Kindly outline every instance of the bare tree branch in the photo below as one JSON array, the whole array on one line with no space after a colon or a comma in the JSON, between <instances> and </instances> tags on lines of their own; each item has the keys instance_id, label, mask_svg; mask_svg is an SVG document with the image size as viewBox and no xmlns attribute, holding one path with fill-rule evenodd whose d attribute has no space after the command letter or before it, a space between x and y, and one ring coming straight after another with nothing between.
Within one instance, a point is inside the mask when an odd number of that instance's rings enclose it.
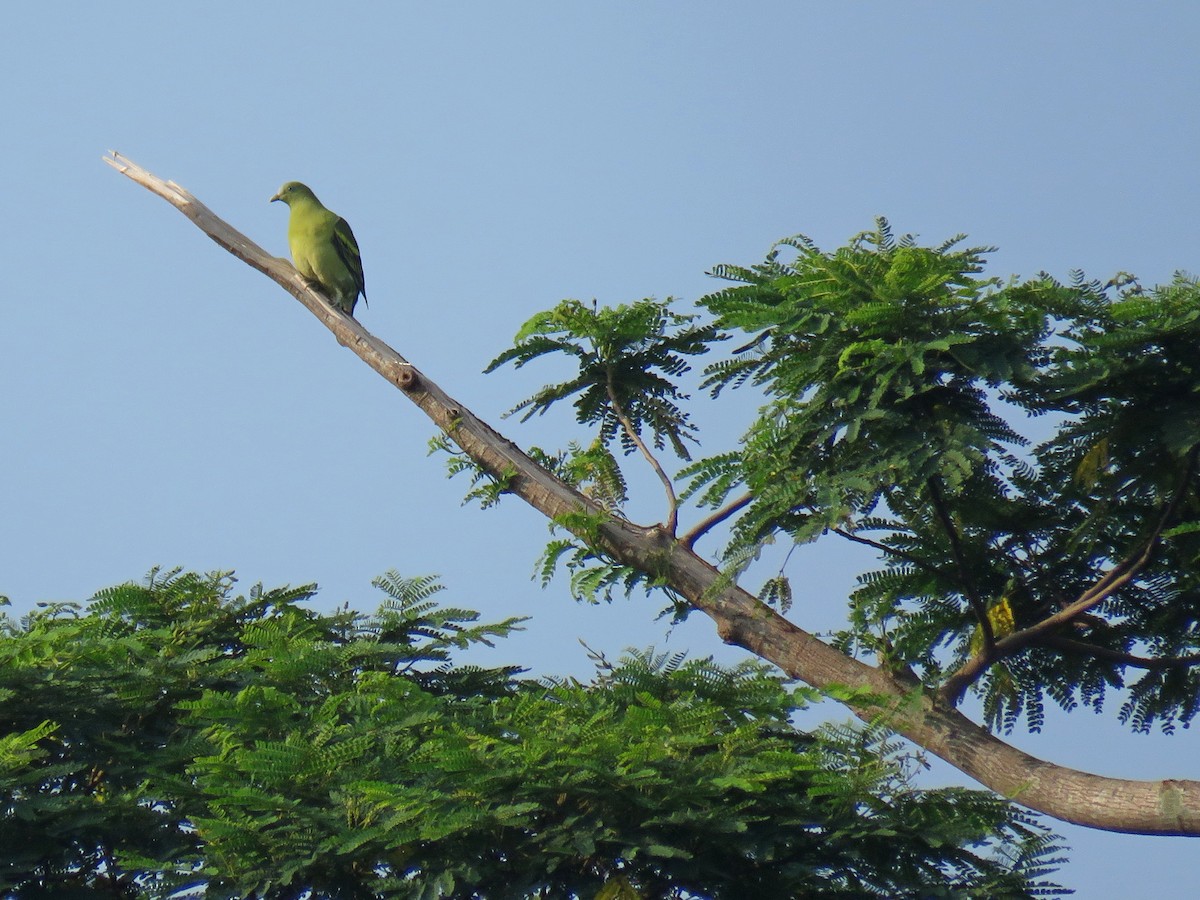
<instances>
[{"instance_id":1,"label":"bare tree branch","mask_svg":"<svg viewBox=\"0 0 1200 900\"><path fill-rule=\"evenodd\" d=\"M547 471L445 393L397 353L306 286L290 264L270 256L216 216L180 186L161 180L115 153L107 163L175 206L220 245L273 279L300 300L344 344L410 399L479 465L493 474L516 473L505 479L513 492L549 518L580 510L600 521L597 549L624 564L660 574L677 593L714 620L721 638L779 666L787 674L822 689L852 690L856 699L848 703L859 717L886 724L995 791L1027 807L1070 822L1113 831L1153 834L1200 835L1200 781L1164 780L1141 781L1098 776L1042 761L1004 742L910 683L849 657L801 629L743 590L658 526L642 526L608 515L604 509Z\"/></svg>"},{"instance_id":2,"label":"bare tree branch","mask_svg":"<svg viewBox=\"0 0 1200 900\"><path fill-rule=\"evenodd\" d=\"M979 630L983 632L983 646L974 657L984 669L996 658L996 632L991 625L991 621L988 617L988 609L977 593L962 548L962 543L959 539L959 529L954 527L954 521L946 504L946 499L942 495L942 487L936 475L929 480L929 495L934 503L934 508L950 543L950 550L954 555L954 563L959 569L959 585L979 625Z\"/></svg>"},{"instance_id":3,"label":"bare tree branch","mask_svg":"<svg viewBox=\"0 0 1200 900\"><path fill-rule=\"evenodd\" d=\"M746 493L713 512L711 515L702 520L679 539L682 546L691 549L696 541L714 527L724 521L749 504L753 499L753 494Z\"/></svg>"},{"instance_id":4,"label":"bare tree branch","mask_svg":"<svg viewBox=\"0 0 1200 900\"><path fill-rule=\"evenodd\" d=\"M939 478L935 476L927 481L934 508L948 537L958 573L961 588L981 628L983 639L983 646L978 656L986 666L995 655L995 635L986 607L974 588L974 583L967 565L959 536L941 490Z\"/></svg>"},{"instance_id":5,"label":"bare tree branch","mask_svg":"<svg viewBox=\"0 0 1200 900\"><path fill-rule=\"evenodd\" d=\"M1200 653L1168 657L1141 657L1136 655L1099 646L1082 641L1054 636L1047 636L1038 640L1036 644L1069 653L1086 655L1123 665L1150 670L1188 667L1200 664Z\"/></svg>"},{"instance_id":6,"label":"bare tree branch","mask_svg":"<svg viewBox=\"0 0 1200 900\"><path fill-rule=\"evenodd\" d=\"M832 528L832 532L850 541L874 548L889 557L901 559L925 571L936 574L940 571L937 567L924 560L880 542L866 538L842 528Z\"/></svg>"},{"instance_id":7,"label":"bare tree branch","mask_svg":"<svg viewBox=\"0 0 1200 900\"><path fill-rule=\"evenodd\" d=\"M677 528L678 520L678 503L672 480L665 472L657 459L651 452L637 432L618 399L614 387L612 369L608 366L606 374L607 378L606 391L614 412L627 436L631 439L651 466L664 486L668 502L668 514L663 527L669 535L674 536Z\"/></svg>"}]
</instances>

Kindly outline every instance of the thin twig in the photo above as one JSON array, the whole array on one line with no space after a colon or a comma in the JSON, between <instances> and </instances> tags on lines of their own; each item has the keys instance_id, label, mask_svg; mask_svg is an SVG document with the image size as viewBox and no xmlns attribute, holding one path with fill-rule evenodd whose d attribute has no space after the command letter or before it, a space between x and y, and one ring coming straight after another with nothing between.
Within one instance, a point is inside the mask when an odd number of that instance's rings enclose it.
<instances>
[{"instance_id":1,"label":"thin twig","mask_svg":"<svg viewBox=\"0 0 1200 900\"><path fill-rule=\"evenodd\" d=\"M910 563L925 571L935 574L939 573L938 568L929 562L880 542L864 537L836 526L830 531L850 541L874 548L887 555Z\"/></svg>"},{"instance_id":2,"label":"thin twig","mask_svg":"<svg viewBox=\"0 0 1200 900\"><path fill-rule=\"evenodd\" d=\"M980 626L983 638L982 657L989 659L993 656L995 648L995 634L985 606L974 589L958 533L945 502L937 476L933 476L928 481L932 502L950 542L952 553L958 572L961 588Z\"/></svg>"},{"instance_id":3,"label":"thin twig","mask_svg":"<svg viewBox=\"0 0 1200 900\"><path fill-rule=\"evenodd\" d=\"M753 499L754 494L747 492L715 511L697 524L679 539L680 543L686 548L691 549L697 540L717 525L724 521L749 504Z\"/></svg>"},{"instance_id":4,"label":"thin twig","mask_svg":"<svg viewBox=\"0 0 1200 900\"><path fill-rule=\"evenodd\" d=\"M1045 636L1037 641L1037 645L1071 653L1084 654L1097 658L1123 665L1149 670L1192 666L1200 664L1200 653L1189 654L1181 656L1153 658L1140 656L1075 640L1053 636Z\"/></svg>"},{"instance_id":5,"label":"thin twig","mask_svg":"<svg viewBox=\"0 0 1200 900\"><path fill-rule=\"evenodd\" d=\"M608 367L606 390L615 415L626 434L634 443L651 466L664 486L668 502L668 514L663 527L669 535L674 536L677 528L678 520L678 501L670 478L636 431L618 399L614 388L612 367Z\"/></svg>"}]
</instances>

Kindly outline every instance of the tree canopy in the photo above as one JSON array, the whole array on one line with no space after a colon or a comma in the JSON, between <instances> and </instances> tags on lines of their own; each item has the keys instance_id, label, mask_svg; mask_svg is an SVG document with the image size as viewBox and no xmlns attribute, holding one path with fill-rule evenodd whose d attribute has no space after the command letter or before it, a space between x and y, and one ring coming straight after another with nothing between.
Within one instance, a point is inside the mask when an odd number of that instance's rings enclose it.
<instances>
[{"instance_id":1,"label":"tree canopy","mask_svg":"<svg viewBox=\"0 0 1200 900\"><path fill-rule=\"evenodd\" d=\"M921 896L1027 897L1057 893L1045 876L1056 860L1054 837L1003 801L981 791L914 789L915 763L878 729L826 728L810 735L789 721L812 693L790 689L756 661L732 668L643 650L614 663L597 656L594 680L526 679L512 668L485 668L457 661L454 653L501 638L520 625L515 619L484 626L470 610L438 605L435 580L386 575L375 582L388 598L372 616L344 609L322 615L305 606L313 586L234 593L231 576L156 571L143 583L106 588L85 607L57 603L17 621L0 618L0 890L5 897L570 897Z\"/></svg>"},{"instance_id":2,"label":"tree canopy","mask_svg":"<svg viewBox=\"0 0 1200 900\"><path fill-rule=\"evenodd\" d=\"M592 312L571 300L531 320L491 368L560 351L580 361L578 377L545 390L516 408L540 409L573 395L580 422L598 424L597 439L605 450L627 453L644 430L685 457L682 440L695 430L675 401L685 360L740 332L743 346L705 369L703 383L715 395L757 387L764 404L737 449L711 455L682 469L686 497L728 513L733 530L721 564L734 569L770 540L851 540L876 548L884 567L862 573L836 646L917 676L951 706L970 688L982 695L989 725L1010 731L1020 718L1037 731L1046 699L1068 710L1082 704L1100 711L1110 691L1123 689L1119 717L1138 731L1189 723L1200 707L1200 499L1194 475L1200 443L1200 378L1194 352L1200 341L1200 286L1187 276L1148 291L1128 275L1103 285L1080 276L1067 286L1047 276L1007 283L981 276L988 248L961 248L962 236L928 248L880 223L832 253L801 236L784 240L756 267L717 266L711 274L733 285L700 299L708 326L671 311L672 301L642 300L630 306ZM786 577L767 582L764 599L791 597ZM571 463L598 452L568 452Z\"/></svg>"}]
</instances>

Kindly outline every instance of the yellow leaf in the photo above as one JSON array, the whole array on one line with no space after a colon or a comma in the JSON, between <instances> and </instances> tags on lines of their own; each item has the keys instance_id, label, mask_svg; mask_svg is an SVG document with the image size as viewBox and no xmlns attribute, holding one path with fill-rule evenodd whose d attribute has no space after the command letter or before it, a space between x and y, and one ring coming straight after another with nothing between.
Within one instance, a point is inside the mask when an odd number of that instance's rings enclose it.
<instances>
[{"instance_id":1,"label":"yellow leaf","mask_svg":"<svg viewBox=\"0 0 1200 900\"><path fill-rule=\"evenodd\" d=\"M1100 476L1109 466L1109 443L1108 438L1103 438L1092 446L1080 461L1076 468L1075 475L1075 480L1088 489L1094 488Z\"/></svg>"},{"instance_id":2,"label":"yellow leaf","mask_svg":"<svg viewBox=\"0 0 1200 900\"><path fill-rule=\"evenodd\" d=\"M1015 622L1008 596L1004 595L987 610L988 621L991 625L994 638L998 639L1012 633L1015 628ZM970 650L972 655L977 655L983 649L983 634L982 627L977 624L972 635L970 643Z\"/></svg>"}]
</instances>

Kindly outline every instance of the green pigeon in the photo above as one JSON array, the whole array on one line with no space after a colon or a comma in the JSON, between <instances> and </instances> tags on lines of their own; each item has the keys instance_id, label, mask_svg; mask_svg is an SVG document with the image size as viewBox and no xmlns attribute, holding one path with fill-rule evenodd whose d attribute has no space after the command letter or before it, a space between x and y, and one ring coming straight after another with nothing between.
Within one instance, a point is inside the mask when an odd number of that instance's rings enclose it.
<instances>
[{"instance_id":1,"label":"green pigeon","mask_svg":"<svg viewBox=\"0 0 1200 900\"><path fill-rule=\"evenodd\" d=\"M284 201L290 208L288 242L295 267L305 279L314 282L331 300L336 307L351 315L359 295L366 301L364 274L358 244L348 223L335 213L324 207L309 187L293 180L284 184L270 201Z\"/></svg>"}]
</instances>

